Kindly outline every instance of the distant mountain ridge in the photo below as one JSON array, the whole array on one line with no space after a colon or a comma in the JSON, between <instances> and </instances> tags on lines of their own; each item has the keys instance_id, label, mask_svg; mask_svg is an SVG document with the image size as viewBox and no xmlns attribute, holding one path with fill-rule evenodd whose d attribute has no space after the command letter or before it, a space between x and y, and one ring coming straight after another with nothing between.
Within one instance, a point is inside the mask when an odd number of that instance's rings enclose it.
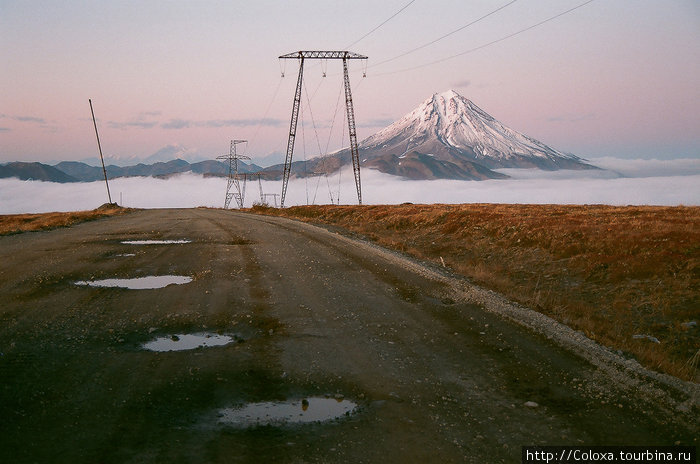
<instances>
[{"instance_id":1,"label":"distant mountain ridge","mask_svg":"<svg viewBox=\"0 0 700 464\"><path fill-rule=\"evenodd\" d=\"M64 161L52 166L37 162L14 162L0 165L0 178L16 177L22 180L37 180L63 183L74 182L91 182L105 179L101 165L97 167L82 162L72 161ZM191 164L180 159L170 161L147 164L141 163L136 165L123 167L112 165L106 166L106 170L108 179L123 177L168 177L179 173L190 172L211 176L228 176L228 164L214 160L203 161ZM248 164L239 161L239 172L244 173L260 172L262 168L254 164Z\"/></svg>"},{"instance_id":2,"label":"distant mountain ridge","mask_svg":"<svg viewBox=\"0 0 700 464\"><path fill-rule=\"evenodd\" d=\"M187 161L192 164L198 162L207 160L207 158L200 156L197 151L186 147L180 144L168 144L145 158L134 155L121 155L105 154L104 161L107 165L113 165L121 167L133 166L139 164L153 164L157 162L167 162L179 159ZM94 156L92 157L79 160L79 161L92 166L97 166L101 165L100 157Z\"/></svg>"},{"instance_id":3,"label":"distant mountain ridge","mask_svg":"<svg viewBox=\"0 0 700 464\"><path fill-rule=\"evenodd\" d=\"M10 162L0 166L0 178L8 178L15 177L21 180L35 180L57 182L61 183L74 182L79 180L62 171L52 166L36 162Z\"/></svg>"}]
</instances>

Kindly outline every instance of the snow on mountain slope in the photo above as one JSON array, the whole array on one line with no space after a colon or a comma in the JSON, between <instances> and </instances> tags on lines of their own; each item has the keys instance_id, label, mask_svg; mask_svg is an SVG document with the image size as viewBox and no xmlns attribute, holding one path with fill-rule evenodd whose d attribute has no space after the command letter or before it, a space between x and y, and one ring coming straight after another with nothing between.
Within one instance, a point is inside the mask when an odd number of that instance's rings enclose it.
<instances>
[{"instance_id":1,"label":"snow on mountain slope","mask_svg":"<svg viewBox=\"0 0 700 464\"><path fill-rule=\"evenodd\" d=\"M435 154L438 159L452 162L470 160L490 169L512 167L551 169L582 169L593 168L574 155L563 153L506 126L495 119L472 102L453 91L453 90L434 95L404 117L361 142L360 147L364 157L370 158L383 156L389 153L397 155L410 151Z\"/></svg>"},{"instance_id":2,"label":"snow on mountain slope","mask_svg":"<svg viewBox=\"0 0 700 464\"><path fill-rule=\"evenodd\" d=\"M360 142L358 148L361 166L412 179L449 179L480 180L504 178L508 176L493 170L507 168L534 168L546 170L573 169L598 169L576 156L558 151L499 122L472 102L453 91L449 90L432 96L415 109L394 123ZM342 166L351 163L350 148L344 148L326 156L292 164L292 174L299 177L318 172L334 172ZM282 164L266 169L282 173Z\"/></svg>"}]
</instances>

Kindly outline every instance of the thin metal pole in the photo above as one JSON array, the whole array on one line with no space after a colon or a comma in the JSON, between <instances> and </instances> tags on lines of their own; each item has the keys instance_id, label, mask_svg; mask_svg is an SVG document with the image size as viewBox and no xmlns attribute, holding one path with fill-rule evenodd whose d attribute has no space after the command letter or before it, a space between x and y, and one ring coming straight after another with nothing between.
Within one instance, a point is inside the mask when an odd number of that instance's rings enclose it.
<instances>
[{"instance_id":1,"label":"thin metal pole","mask_svg":"<svg viewBox=\"0 0 700 464\"><path fill-rule=\"evenodd\" d=\"M99 137L96 121L92 104L91 99L89 99L89 102L95 130L101 162L108 195L108 199L110 204L112 203L111 197L106 171L105 165Z\"/></svg>"},{"instance_id":2,"label":"thin metal pole","mask_svg":"<svg viewBox=\"0 0 700 464\"><path fill-rule=\"evenodd\" d=\"M261 181L261 174L259 171L257 174L259 187L260 199L260 203L263 204L265 200L264 197L263 189Z\"/></svg>"}]
</instances>

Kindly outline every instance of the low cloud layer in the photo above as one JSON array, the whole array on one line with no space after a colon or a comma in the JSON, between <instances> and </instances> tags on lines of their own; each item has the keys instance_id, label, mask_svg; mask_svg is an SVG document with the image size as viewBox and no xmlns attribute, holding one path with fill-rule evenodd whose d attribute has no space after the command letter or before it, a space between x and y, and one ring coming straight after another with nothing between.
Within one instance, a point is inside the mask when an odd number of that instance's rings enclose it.
<instances>
[{"instance_id":1,"label":"low cloud layer","mask_svg":"<svg viewBox=\"0 0 700 464\"><path fill-rule=\"evenodd\" d=\"M405 180L367 169L362 171L363 204L433 203L491 203L653 205L700 205L700 160L677 160L671 161L606 159L602 162L594 160L597 165L613 168L617 171L570 171L506 170L513 179L481 181L415 181ZM144 208L193 207L201 206L222 207L226 189L226 178L205 178L199 175L187 173L166 180L150 178L123 178L110 181L112 199L125 206ZM104 182L61 184L13 179L0 179L0 214L38 212L89 210L108 202ZM357 199L352 170L346 169L339 175L309 179L291 179L287 193L286 206L311 203L326 204L336 201L339 193L341 204L357 204ZM247 183L245 207L260 199L259 185L256 181ZM280 181L262 181L263 193L278 193L282 190Z\"/></svg>"},{"instance_id":2,"label":"low cloud layer","mask_svg":"<svg viewBox=\"0 0 700 464\"><path fill-rule=\"evenodd\" d=\"M650 177L679 176L700 175L700 158L690 159L658 160L660 159L623 159L606 157L602 158L591 159L591 163L601 168L615 172L627 177Z\"/></svg>"}]
</instances>

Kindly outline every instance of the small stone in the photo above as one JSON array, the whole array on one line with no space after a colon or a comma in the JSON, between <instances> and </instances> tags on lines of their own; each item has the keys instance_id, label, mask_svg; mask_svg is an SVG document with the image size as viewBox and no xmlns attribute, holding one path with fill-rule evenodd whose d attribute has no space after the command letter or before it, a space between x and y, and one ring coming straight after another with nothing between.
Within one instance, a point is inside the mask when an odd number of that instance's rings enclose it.
<instances>
[{"instance_id":1,"label":"small stone","mask_svg":"<svg viewBox=\"0 0 700 464\"><path fill-rule=\"evenodd\" d=\"M536 408L540 405L539 404L533 401L528 401L524 403L524 406L531 408Z\"/></svg>"}]
</instances>

